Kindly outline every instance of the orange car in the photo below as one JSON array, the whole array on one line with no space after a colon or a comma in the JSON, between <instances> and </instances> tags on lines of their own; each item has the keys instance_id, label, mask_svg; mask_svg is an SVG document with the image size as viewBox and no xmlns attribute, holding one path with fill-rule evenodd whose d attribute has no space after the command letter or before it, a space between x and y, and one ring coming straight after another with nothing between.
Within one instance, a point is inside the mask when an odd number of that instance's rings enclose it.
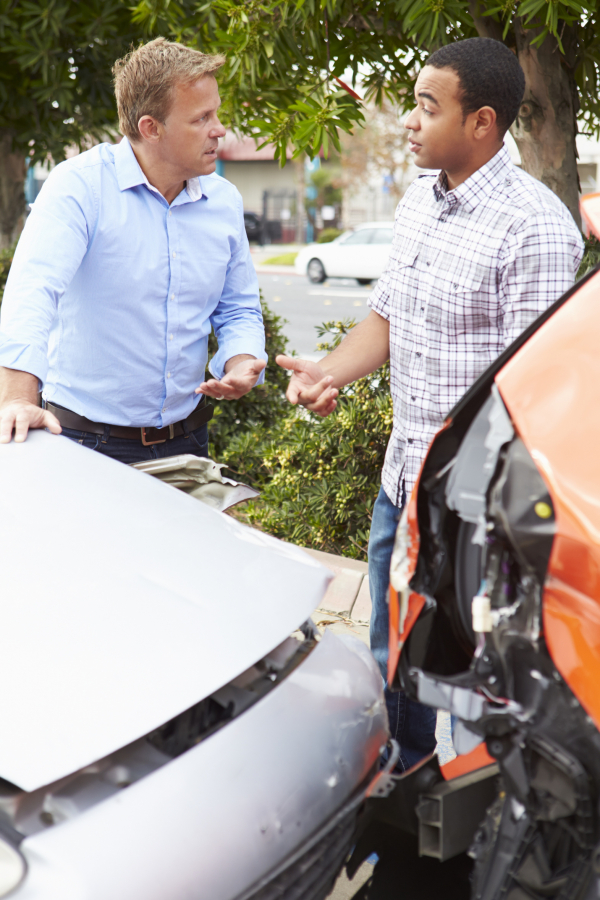
<instances>
[{"instance_id":1,"label":"orange car","mask_svg":"<svg viewBox=\"0 0 600 900\"><path fill-rule=\"evenodd\" d=\"M532 324L463 397L433 441L398 531L391 570L389 682L425 704L448 710L455 716L454 741L459 757L441 770L433 756L400 777L383 775L368 810L349 872L374 850L380 858L372 884L359 895L365 898L515 900L591 900L600 894L600 267L595 268ZM600 236L600 194L585 198L582 211L591 229Z\"/></svg>"}]
</instances>

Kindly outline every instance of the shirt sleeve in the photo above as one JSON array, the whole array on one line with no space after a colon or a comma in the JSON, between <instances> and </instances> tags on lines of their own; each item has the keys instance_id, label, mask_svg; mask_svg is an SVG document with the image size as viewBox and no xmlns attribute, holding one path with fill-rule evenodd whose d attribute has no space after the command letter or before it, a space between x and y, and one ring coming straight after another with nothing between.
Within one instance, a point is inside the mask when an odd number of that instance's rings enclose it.
<instances>
[{"instance_id":1,"label":"shirt sleeve","mask_svg":"<svg viewBox=\"0 0 600 900\"><path fill-rule=\"evenodd\" d=\"M570 216L562 217L550 209L529 217L509 234L504 258L499 267L499 293L503 319L504 346L508 347L529 325L568 289L573 285L584 250L582 238Z\"/></svg>"},{"instance_id":2,"label":"shirt sleeve","mask_svg":"<svg viewBox=\"0 0 600 900\"><path fill-rule=\"evenodd\" d=\"M249 354L266 362L268 358L265 349L265 334L260 299L257 275L251 258L249 245L244 225L242 197L237 194L238 216L238 229L220 300L210 320L217 338L219 348L209 364L209 370L214 377L221 380L226 362L234 356L241 354ZM264 369L256 384L263 384L265 375Z\"/></svg>"},{"instance_id":3,"label":"shirt sleeve","mask_svg":"<svg viewBox=\"0 0 600 900\"><path fill-rule=\"evenodd\" d=\"M48 371L48 338L60 299L72 280L87 250L89 238L96 212L93 191L85 181L81 172L64 162L52 171L33 205L18 243L7 281L2 303L0 325L0 366L32 373L43 385Z\"/></svg>"}]
</instances>

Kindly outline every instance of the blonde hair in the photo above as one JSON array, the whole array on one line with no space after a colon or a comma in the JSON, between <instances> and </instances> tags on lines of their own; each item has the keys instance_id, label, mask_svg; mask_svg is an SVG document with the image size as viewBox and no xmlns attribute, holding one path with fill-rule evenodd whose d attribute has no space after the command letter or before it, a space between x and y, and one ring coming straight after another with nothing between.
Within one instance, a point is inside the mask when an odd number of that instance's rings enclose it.
<instances>
[{"instance_id":1,"label":"blonde hair","mask_svg":"<svg viewBox=\"0 0 600 900\"><path fill-rule=\"evenodd\" d=\"M175 86L180 83L188 84L206 75L213 74L226 62L223 55L209 55L160 37L137 48L115 62L113 69L115 92L121 133L134 141L142 139L137 125L142 116L148 115L164 123L169 111Z\"/></svg>"}]
</instances>

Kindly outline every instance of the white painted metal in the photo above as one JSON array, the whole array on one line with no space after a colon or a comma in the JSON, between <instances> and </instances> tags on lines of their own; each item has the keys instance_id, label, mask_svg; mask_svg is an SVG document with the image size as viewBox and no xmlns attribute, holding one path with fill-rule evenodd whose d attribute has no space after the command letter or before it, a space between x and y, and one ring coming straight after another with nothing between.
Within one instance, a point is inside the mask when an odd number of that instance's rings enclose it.
<instances>
[{"instance_id":1,"label":"white painted metal","mask_svg":"<svg viewBox=\"0 0 600 900\"><path fill-rule=\"evenodd\" d=\"M365 223L352 232L347 232L331 242L322 244L315 243L307 245L298 254L295 261L295 269L298 274L306 274L308 264L312 258L319 259L323 265L327 275L333 277L346 277L370 279L378 279L383 272L389 257L392 241L393 222L381 222L377 223ZM389 243L372 243L373 235L377 233L377 241L382 240L384 233L389 235Z\"/></svg>"},{"instance_id":2,"label":"white painted metal","mask_svg":"<svg viewBox=\"0 0 600 900\"><path fill-rule=\"evenodd\" d=\"M245 713L185 754L76 818L26 839L21 846L30 868L25 881L14 897L20 900L233 900L280 864L329 820L367 777L387 736L387 719L378 669L367 649L356 639L340 639L327 632L318 646L290 676Z\"/></svg>"},{"instance_id":3,"label":"white painted metal","mask_svg":"<svg viewBox=\"0 0 600 900\"><path fill-rule=\"evenodd\" d=\"M34 431L23 445L0 445L0 611L4 638L0 664L0 726L0 776L29 791L81 768L144 735L223 686L270 651L306 620L322 598L331 574L302 551L246 527L165 484L62 437Z\"/></svg>"}]
</instances>

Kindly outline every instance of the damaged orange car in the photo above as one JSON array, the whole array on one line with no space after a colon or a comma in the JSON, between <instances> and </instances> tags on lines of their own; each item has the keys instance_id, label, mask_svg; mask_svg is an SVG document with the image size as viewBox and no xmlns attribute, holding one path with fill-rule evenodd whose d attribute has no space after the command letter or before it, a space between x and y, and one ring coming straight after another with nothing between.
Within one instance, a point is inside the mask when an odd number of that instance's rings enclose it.
<instances>
[{"instance_id":1,"label":"damaged orange car","mask_svg":"<svg viewBox=\"0 0 600 900\"><path fill-rule=\"evenodd\" d=\"M432 900L596 900L600 893L600 269L598 265L540 317L484 373L453 410L432 443L398 531L391 570L389 682L420 702L449 711L455 718L453 737L458 758L441 769L434 755L401 776L383 776L370 804L349 870L350 875L373 850L380 856L371 884L360 891L360 897ZM581 208L592 231L600 236L600 196L585 197Z\"/></svg>"}]
</instances>

